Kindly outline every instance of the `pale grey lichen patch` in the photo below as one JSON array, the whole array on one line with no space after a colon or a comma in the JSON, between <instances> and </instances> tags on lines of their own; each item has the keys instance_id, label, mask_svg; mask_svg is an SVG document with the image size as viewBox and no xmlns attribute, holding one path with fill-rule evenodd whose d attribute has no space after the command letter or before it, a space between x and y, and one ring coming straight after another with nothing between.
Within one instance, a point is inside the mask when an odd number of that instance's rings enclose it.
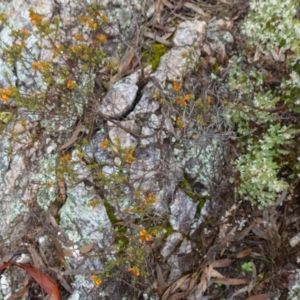
<instances>
[{"instance_id":1,"label":"pale grey lichen patch","mask_svg":"<svg viewBox=\"0 0 300 300\"><path fill-rule=\"evenodd\" d=\"M38 183L38 187L37 202L39 203L40 207L47 211L51 203L55 201L57 196L56 183L57 178L56 177L56 167L58 159L58 155L49 155L46 157L41 157L39 160L39 171L32 175L32 182ZM51 187L47 187L47 183L51 183Z\"/></svg>"},{"instance_id":2,"label":"pale grey lichen patch","mask_svg":"<svg viewBox=\"0 0 300 300\"><path fill-rule=\"evenodd\" d=\"M175 46L192 46L196 43L201 46L203 41L205 37L206 29L206 22L197 20L193 20L195 21L189 21L183 22L179 24L173 38L173 42Z\"/></svg>"},{"instance_id":3,"label":"pale grey lichen patch","mask_svg":"<svg viewBox=\"0 0 300 300\"><path fill-rule=\"evenodd\" d=\"M184 168L186 174L192 179L208 184L212 178L217 178L215 177L221 176L220 169L223 164L226 150L224 139L221 135L211 135L212 133L208 134L204 134L200 136L195 140L189 140L176 143L177 147L174 147L174 154L177 160L178 164Z\"/></svg>"},{"instance_id":4,"label":"pale grey lichen patch","mask_svg":"<svg viewBox=\"0 0 300 300\"><path fill-rule=\"evenodd\" d=\"M113 229L101 199L96 195L93 188L85 186L83 182L68 190L68 197L65 204L60 210L61 222L60 226L65 230L70 239L74 242L79 242L81 243L94 242L100 249L110 245L112 237L112 231ZM88 205L90 201L94 201L97 200L97 205L93 208Z\"/></svg>"}]
</instances>

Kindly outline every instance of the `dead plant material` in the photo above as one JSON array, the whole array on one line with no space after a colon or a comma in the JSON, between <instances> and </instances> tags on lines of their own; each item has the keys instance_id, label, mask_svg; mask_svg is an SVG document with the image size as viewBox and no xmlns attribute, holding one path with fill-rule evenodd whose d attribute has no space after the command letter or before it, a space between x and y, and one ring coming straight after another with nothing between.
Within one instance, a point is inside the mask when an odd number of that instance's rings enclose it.
<instances>
[{"instance_id":1,"label":"dead plant material","mask_svg":"<svg viewBox=\"0 0 300 300\"><path fill-rule=\"evenodd\" d=\"M33 263L36 268L46 268L46 267L41 257L36 250L32 245L28 245L27 248L31 256Z\"/></svg>"},{"instance_id":2,"label":"dead plant material","mask_svg":"<svg viewBox=\"0 0 300 300\"><path fill-rule=\"evenodd\" d=\"M118 73L118 74L121 78L123 75L124 74L131 69L130 66L132 61L135 56L135 52L132 48L128 48L123 56L119 62Z\"/></svg>"},{"instance_id":3,"label":"dead plant material","mask_svg":"<svg viewBox=\"0 0 300 300\"><path fill-rule=\"evenodd\" d=\"M0 275L8 268L12 266L16 266L27 271L42 288L51 296L50 300L60 300L62 299L60 294L58 285L57 284L55 279L48 275L41 272L38 268L31 266L23 264L12 262L8 262L3 264L0 268Z\"/></svg>"},{"instance_id":4,"label":"dead plant material","mask_svg":"<svg viewBox=\"0 0 300 300\"><path fill-rule=\"evenodd\" d=\"M261 294L259 295L251 296L246 299L247 300L267 300L271 298L273 296L270 294Z\"/></svg>"},{"instance_id":5,"label":"dead plant material","mask_svg":"<svg viewBox=\"0 0 300 300\"><path fill-rule=\"evenodd\" d=\"M143 35L148 38L152 39L168 47L170 47L173 45L165 39L153 33L149 32L144 32Z\"/></svg>"},{"instance_id":6,"label":"dead plant material","mask_svg":"<svg viewBox=\"0 0 300 300\"><path fill-rule=\"evenodd\" d=\"M56 253L58 258L62 265L65 269L68 269L68 267L65 260L64 256L64 252L59 242L56 237L50 234L48 234L48 236L52 241L55 247Z\"/></svg>"},{"instance_id":7,"label":"dead plant material","mask_svg":"<svg viewBox=\"0 0 300 300\"><path fill-rule=\"evenodd\" d=\"M163 295L166 290L168 287L167 283L165 282L163 274L161 269L159 265L157 263L156 266L156 275L158 290L159 295Z\"/></svg>"},{"instance_id":8,"label":"dead plant material","mask_svg":"<svg viewBox=\"0 0 300 300\"><path fill-rule=\"evenodd\" d=\"M187 274L176 281L171 285L170 286L165 292L162 297L162 300L169 300L171 295L175 293L183 284L190 281L191 275L192 274Z\"/></svg>"},{"instance_id":9,"label":"dead plant material","mask_svg":"<svg viewBox=\"0 0 300 300\"><path fill-rule=\"evenodd\" d=\"M76 127L76 128L71 137L67 140L58 148L58 152L60 152L67 149L73 145L78 139L79 135L82 130L83 126L82 121L79 121L79 122Z\"/></svg>"},{"instance_id":10,"label":"dead plant material","mask_svg":"<svg viewBox=\"0 0 300 300\"><path fill-rule=\"evenodd\" d=\"M252 251L252 248L247 248L243 250L236 254L236 258L243 258L249 256Z\"/></svg>"}]
</instances>

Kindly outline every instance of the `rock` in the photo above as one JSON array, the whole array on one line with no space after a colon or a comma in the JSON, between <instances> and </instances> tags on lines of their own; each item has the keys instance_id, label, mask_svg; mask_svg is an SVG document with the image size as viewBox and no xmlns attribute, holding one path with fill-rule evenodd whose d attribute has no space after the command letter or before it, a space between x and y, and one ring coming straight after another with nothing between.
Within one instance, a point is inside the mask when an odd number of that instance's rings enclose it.
<instances>
[{"instance_id":1,"label":"rock","mask_svg":"<svg viewBox=\"0 0 300 300\"><path fill-rule=\"evenodd\" d=\"M118 83L120 84L115 84L105 97L103 99L99 106L98 110L103 114L113 118L119 117L125 114L132 108L138 89L138 87L134 84Z\"/></svg>"},{"instance_id":2,"label":"rock","mask_svg":"<svg viewBox=\"0 0 300 300\"><path fill-rule=\"evenodd\" d=\"M171 255L175 250L178 245L182 240L183 239L183 235L179 232L175 232L173 233L167 237L166 241L160 253L165 259Z\"/></svg>"},{"instance_id":3,"label":"rock","mask_svg":"<svg viewBox=\"0 0 300 300\"><path fill-rule=\"evenodd\" d=\"M142 96L141 98L135 107L134 111L133 111L129 114L128 118L131 119L143 118L145 114L150 114L154 113L158 110L160 106L155 97L155 93L157 92L157 88L154 86L152 82L149 82L144 88L142 92Z\"/></svg>"},{"instance_id":4,"label":"rock","mask_svg":"<svg viewBox=\"0 0 300 300\"><path fill-rule=\"evenodd\" d=\"M68 189L68 196L66 201L60 211L61 222L60 225L62 227L73 243L81 243L79 244L94 242L97 248L102 249L111 245L113 229L102 201L92 187L86 187L83 182L71 189ZM95 207L88 206L90 201L95 201L96 203Z\"/></svg>"},{"instance_id":5,"label":"rock","mask_svg":"<svg viewBox=\"0 0 300 300\"><path fill-rule=\"evenodd\" d=\"M137 145L138 143L136 138L128 132L110 122L108 122L109 130L109 137L112 142L115 146L119 145L123 148L132 148L134 149ZM120 125L133 132L136 133L138 132L138 128L133 120L127 120L129 121L124 121L120 122Z\"/></svg>"},{"instance_id":6,"label":"rock","mask_svg":"<svg viewBox=\"0 0 300 300\"><path fill-rule=\"evenodd\" d=\"M173 38L173 42L175 46L179 47L188 46L190 47L196 44L201 46L206 34L206 26L207 28L206 22L197 20L193 20L195 21L189 21L183 22L179 24Z\"/></svg>"},{"instance_id":7,"label":"rock","mask_svg":"<svg viewBox=\"0 0 300 300\"><path fill-rule=\"evenodd\" d=\"M170 223L174 231L179 231L186 234L190 231L192 223L193 223L196 212L197 207L197 203L194 203L192 199L185 194L181 189L178 189L175 195L172 203L170 206Z\"/></svg>"}]
</instances>

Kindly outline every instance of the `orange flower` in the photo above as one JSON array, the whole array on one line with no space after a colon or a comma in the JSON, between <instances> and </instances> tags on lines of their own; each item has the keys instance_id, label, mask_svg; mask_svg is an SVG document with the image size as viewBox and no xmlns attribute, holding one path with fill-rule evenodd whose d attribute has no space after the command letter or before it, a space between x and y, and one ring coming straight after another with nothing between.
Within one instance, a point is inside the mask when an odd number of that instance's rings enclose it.
<instances>
[{"instance_id":1,"label":"orange flower","mask_svg":"<svg viewBox=\"0 0 300 300\"><path fill-rule=\"evenodd\" d=\"M186 101L189 101L192 97L192 95L190 94L186 94L184 97L185 102Z\"/></svg>"},{"instance_id":2,"label":"orange flower","mask_svg":"<svg viewBox=\"0 0 300 300\"><path fill-rule=\"evenodd\" d=\"M76 87L76 83L70 79L69 78L66 82L66 84L67 88L72 90L73 89Z\"/></svg>"},{"instance_id":3,"label":"orange flower","mask_svg":"<svg viewBox=\"0 0 300 300\"><path fill-rule=\"evenodd\" d=\"M132 272L134 275L138 277L140 274L139 268L135 266L133 268L129 268L128 271L128 272Z\"/></svg>"},{"instance_id":4,"label":"orange flower","mask_svg":"<svg viewBox=\"0 0 300 300\"><path fill-rule=\"evenodd\" d=\"M29 15L30 19L34 26L36 26L40 25L43 20L43 16L39 14L35 13L31 10L30 9Z\"/></svg>"},{"instance_id":5,"label":"orange flower","mask_svg":"<svg viewBox=\"0 0 300 300\"><path fill-rule=\"evenodd\" d=\"M129 151L129 152L124 154L125 161L129 164L131 164L135 159L135 157L133 155L133 150Z\"/></svg>"},{"instance_id":6,"label":"orange flower","mask_svg":"<svg viewBox=\"0 0 300 300\"><path fill-rule=\"evenodd\" d=\"M0 16L0 22L4 21L6 19L5 14L1 13Z\"/></svg>"},{"instance_id":7,"label":"orange flower","mask_svg":"<svg viewBox=\"0 0 300 300\"><path fill-rule=\"evenodd\" d=\"M147 234L145 237L146 242L147 241L150 241L152 239L152 235L151 234Z\"/></svg>"},{"instance_id":8,"label":"orange flower","mask_svg":"<svg viewBox=\"0 0 300 300\"><path fill-rule=\"evenodd\" d=\"M103 43L107 41L107 36L104 34L98 34L96 37L96 42L99 43Z\"/></svg>"},{"instance_id":9,"label":"orange flower","mask_svg":"<svg viewBox=\"0 0 300 300\"><path fill-rule=\"evenodd\" d=\"M35 72L39 69L39 62L36 61L32 63L32 67Z\"/></svg>"},{"instance_id":10,"label":"orange flower","mask_svg":"<svg viewBox=\"0 0 300 300\"><path fill-rule=\"evenodd\" d=\"M8 101L11 97L12 95L12 91L10 87L8 88L3 88L0 90L0 94L1 98L4 102Z\"/></svg>"},{"instance_id":11,"label":"orange flower","mask_svg":"<svg viewBox=\"0 0 300 300\"><path fill-rule=\"evenodd\" d=\"M140 230L139 234L140 232L140 236L145 236L147 233L145 229L141 229L143 230Z\"/></svg>"},{"instance_id":12,"label":"orange flower","mask_svg":"<svg viewBox=\"0 0 300 300\"><path fill-rule=\"evenodd\" d=\"M106 139L100 143L100 146L102 149L106 149L109 145L109 143L108 139Z\"/></svg>"},{"instance_id":13,"label":"orange flower","mask_svg":"<svg viewBox=\"0 0 300 300\"><path fill-rule=\"evenodd\" d=\"M154 195L155 194L149 193L145 198L144 200L145 204L152 204L156 202L157 202L157 200Z\"/></svg>"},{"instance_id":14,"label":"orange flower","mask_svg":"<svg viewBox=\"0 0 300 300\"><path fill-rule=\"evenodd\" d=\"M64 155L60 158L60 160L62 163L66 163L70 161L71 159L71 155L68 153Z\"/></svg>"},{"instance_id":15,"label":"orange flower","mask_svg":"<svg viewBox=\"0 0 300 300\"><path fill-rule=\"evenodd\" d=\"M97 204L96 203L95 201L90 201L88 202L88 206L90 206L93 210L95 208Z\"/></svg>"},{"instance_id":16,"label":"orange flower","mask_svg":"<svg viewBox=\"0 0 300 300\"><path fill-rule=\"evenodd\" d=\"M93 281L94 285L99 286L102 282L102 280L99 276L93 275L89 277L91 278L90 279Z\"/></svg>"},{"instance_id":17,"label":"orange flower","mask_svg":"<svg viewBox=\"0 0 300 300\"><path fill-rule=\"evenodd\" d=\"M48 189L52 186L51 182L46 182L46 188Z\"/></svg>"},{"instance_id":18,"label":"orange flower","mask_svg":"<svg viewBox=\"0 0 300 300\"><path fill-rule=\"evenodd\" d=\"M212 97L211 96L207 96L206 100L208 104L211 104L212 102Z\"/></svg>"},{"instance_id":19,"label":"orange flower","mask_svg":"<svg viewBox=\"0 0 300 300\"><path fill-rule=\"evenodd\" d=\"M83 40L83 36L79 33L78 32L75 36L75 39L78 41L82 41Z\"/></svg>"},{"instance_id":20,"label":"orange flower","mask_svg":"<svg viewBox=\"0 0 300 300\"><path fill-rule=\"evenodd\" d=\"M30 36L30 32L28 30L24 29L20 29L19 32L19 34L23 37L29 37Z\"/></svg>"},{"instance_id":21,"label":"orange flower","mask_svg":"<svg viewBox=\"0 0 300 300\"><path fill-rule=\"evenodd\" d=\"M185 127L184 122L181 117L177 117L176 121L176 125L181 128L184 128Z\"/></svg>"},{"instance_id":22,"label":"orange flower","mask_svg":"<svg viewBox=\"0 0 300 300\"><path fill-rule=\"evenodd\" d=\"M182 82L179 82L173 81L173 89L176 93L177 92L182 88Z\"/></svg>"}]
</instances>

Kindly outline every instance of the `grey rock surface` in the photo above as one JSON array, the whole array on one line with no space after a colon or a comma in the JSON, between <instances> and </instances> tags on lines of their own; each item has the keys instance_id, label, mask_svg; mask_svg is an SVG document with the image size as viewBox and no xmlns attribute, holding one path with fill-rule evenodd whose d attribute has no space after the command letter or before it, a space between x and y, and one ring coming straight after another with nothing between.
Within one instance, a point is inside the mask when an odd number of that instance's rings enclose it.
<instances>
[{"instance_id":1,"label":"grey rock surface","mask_svg":"<svg viewBox=\"0 0 300 300\"><path fill-rule=\"evenodd\" d=\"M183 233L187 234L189 231L194 220L194 217L196 213L197 206L198 205L180 189L178 189L175 194L173 201L170 206L170 223L172 226L173 230L182 232Z\"/></svg>"},{"instance_id":2,"label":"grey rock surface","mask_svg":"<svg viewBox=\"0 0 300 300\"><path fill-rule=\"evenodd\" d=\"M93 131L89 140L81 148L71 145L64 153L56 151L73 133L78 121L86 112L89 99L83 93L72 93L75 104L66 103L58 107L51 103L46 103L47 114L41 115L19 108L19 117L8 124L0 139L0 236L6 241L6 246L19 242L29 232L27 226L32 222L42 227L44 214L52 213L52 207L64 187L66 194L65 199L56 215L59 220L59 227L67 237L72 246L65 241L60 243L69 250L93 242L94 247L89 256L75 255L66 260L71 269L88 270L103 270L105 262L115 258L113 253L107 254L114 246L114 230L111 218L112 211L108 211L105 201L110 203L114 215L119 221L127 218L126 209L134 207L134 191L141 190L146 194L152 192L157 201L151 207L151 218L168 219L173 231L166 239L160 252L170 267L169 284L188 270L180 256L191 255L192 243L183 237L200 224L200 219L194 223L198 203L177 186L187 173L192 180L201 180L208 184L213 167L211 161L222 161L222 141L217 135L207 136L191 123L183 133L176 124L176 115L169 104L164 111L161 100L164 96L169 101L175 97L170 88L171 81L180 81L196 67L201 55L204 40L209 36L211 41L207 45L213 53L233 42L229 30L231 25L226 21L218 20L208 25L203 21L194 20L179 23L173 38L174 46L162 57L158 69L147 77L148 81L141 91L140 99L136 104L140 74L136 72L117 81L96 105L101 115L117 118L129 114L125 120L110 122L99 115L99 128ZM119 0L103 1L113 25L109 28L112 42L121 44L115 49L118 56L126 47L118 39L122 30L125 38L136 35L134 19L155 15L154 1ZM131 297L120 283L111 279L103 287L94 287L88 275L76 275L72 286L75 292L67 299L122 299ZM27 28L32 31L27 9L33 7L37 12L49 16L55 8L55 1L26 1L14 0L6 3L0 3L0 11L10 15L10 23L18 29ZM24 85L24 91L48 90L41 76L32 72L33 56L27 56L28 66L17 65L17 73ZM75 2L62 0L60 11L64 25L70 26L73 34L77 33L74 23L80 7ZM0 57L0 84L6 87L10 81L16 85L17 77ZM27 46L32 49L32 53L46 60L51 58L51 48L40 53L36 47L37 39L33 36L27 42ZM96 74L87 74L83 72L80 76L81 91L92 90ZM122 148L130 148L134 154L134 160L125 166L118 148L118 139ZM6 27L0 33L0 38L10 46L13 42ZM62 170L58 170L61 158L66 153L70 155ZM78 139L85 135L89 128L82 126ZM58 186L58 175L64 177L63 188ZM47 246L47 238L44 234L38 242ZM147 138L139 138L129 132L139 135L156 134ZM106 138L112 144L110 148L102 147ZM37 203L38 210L31 210L30 203ZM85 41L89 43L90 36L84 36ZM118 122L130 131L118 127ZM118 178L119 183L113 183L113 178ZM9 294L2 289L3 296ZM15 107L12 101L8 105Z\"/></svg>"}]
</instances>

